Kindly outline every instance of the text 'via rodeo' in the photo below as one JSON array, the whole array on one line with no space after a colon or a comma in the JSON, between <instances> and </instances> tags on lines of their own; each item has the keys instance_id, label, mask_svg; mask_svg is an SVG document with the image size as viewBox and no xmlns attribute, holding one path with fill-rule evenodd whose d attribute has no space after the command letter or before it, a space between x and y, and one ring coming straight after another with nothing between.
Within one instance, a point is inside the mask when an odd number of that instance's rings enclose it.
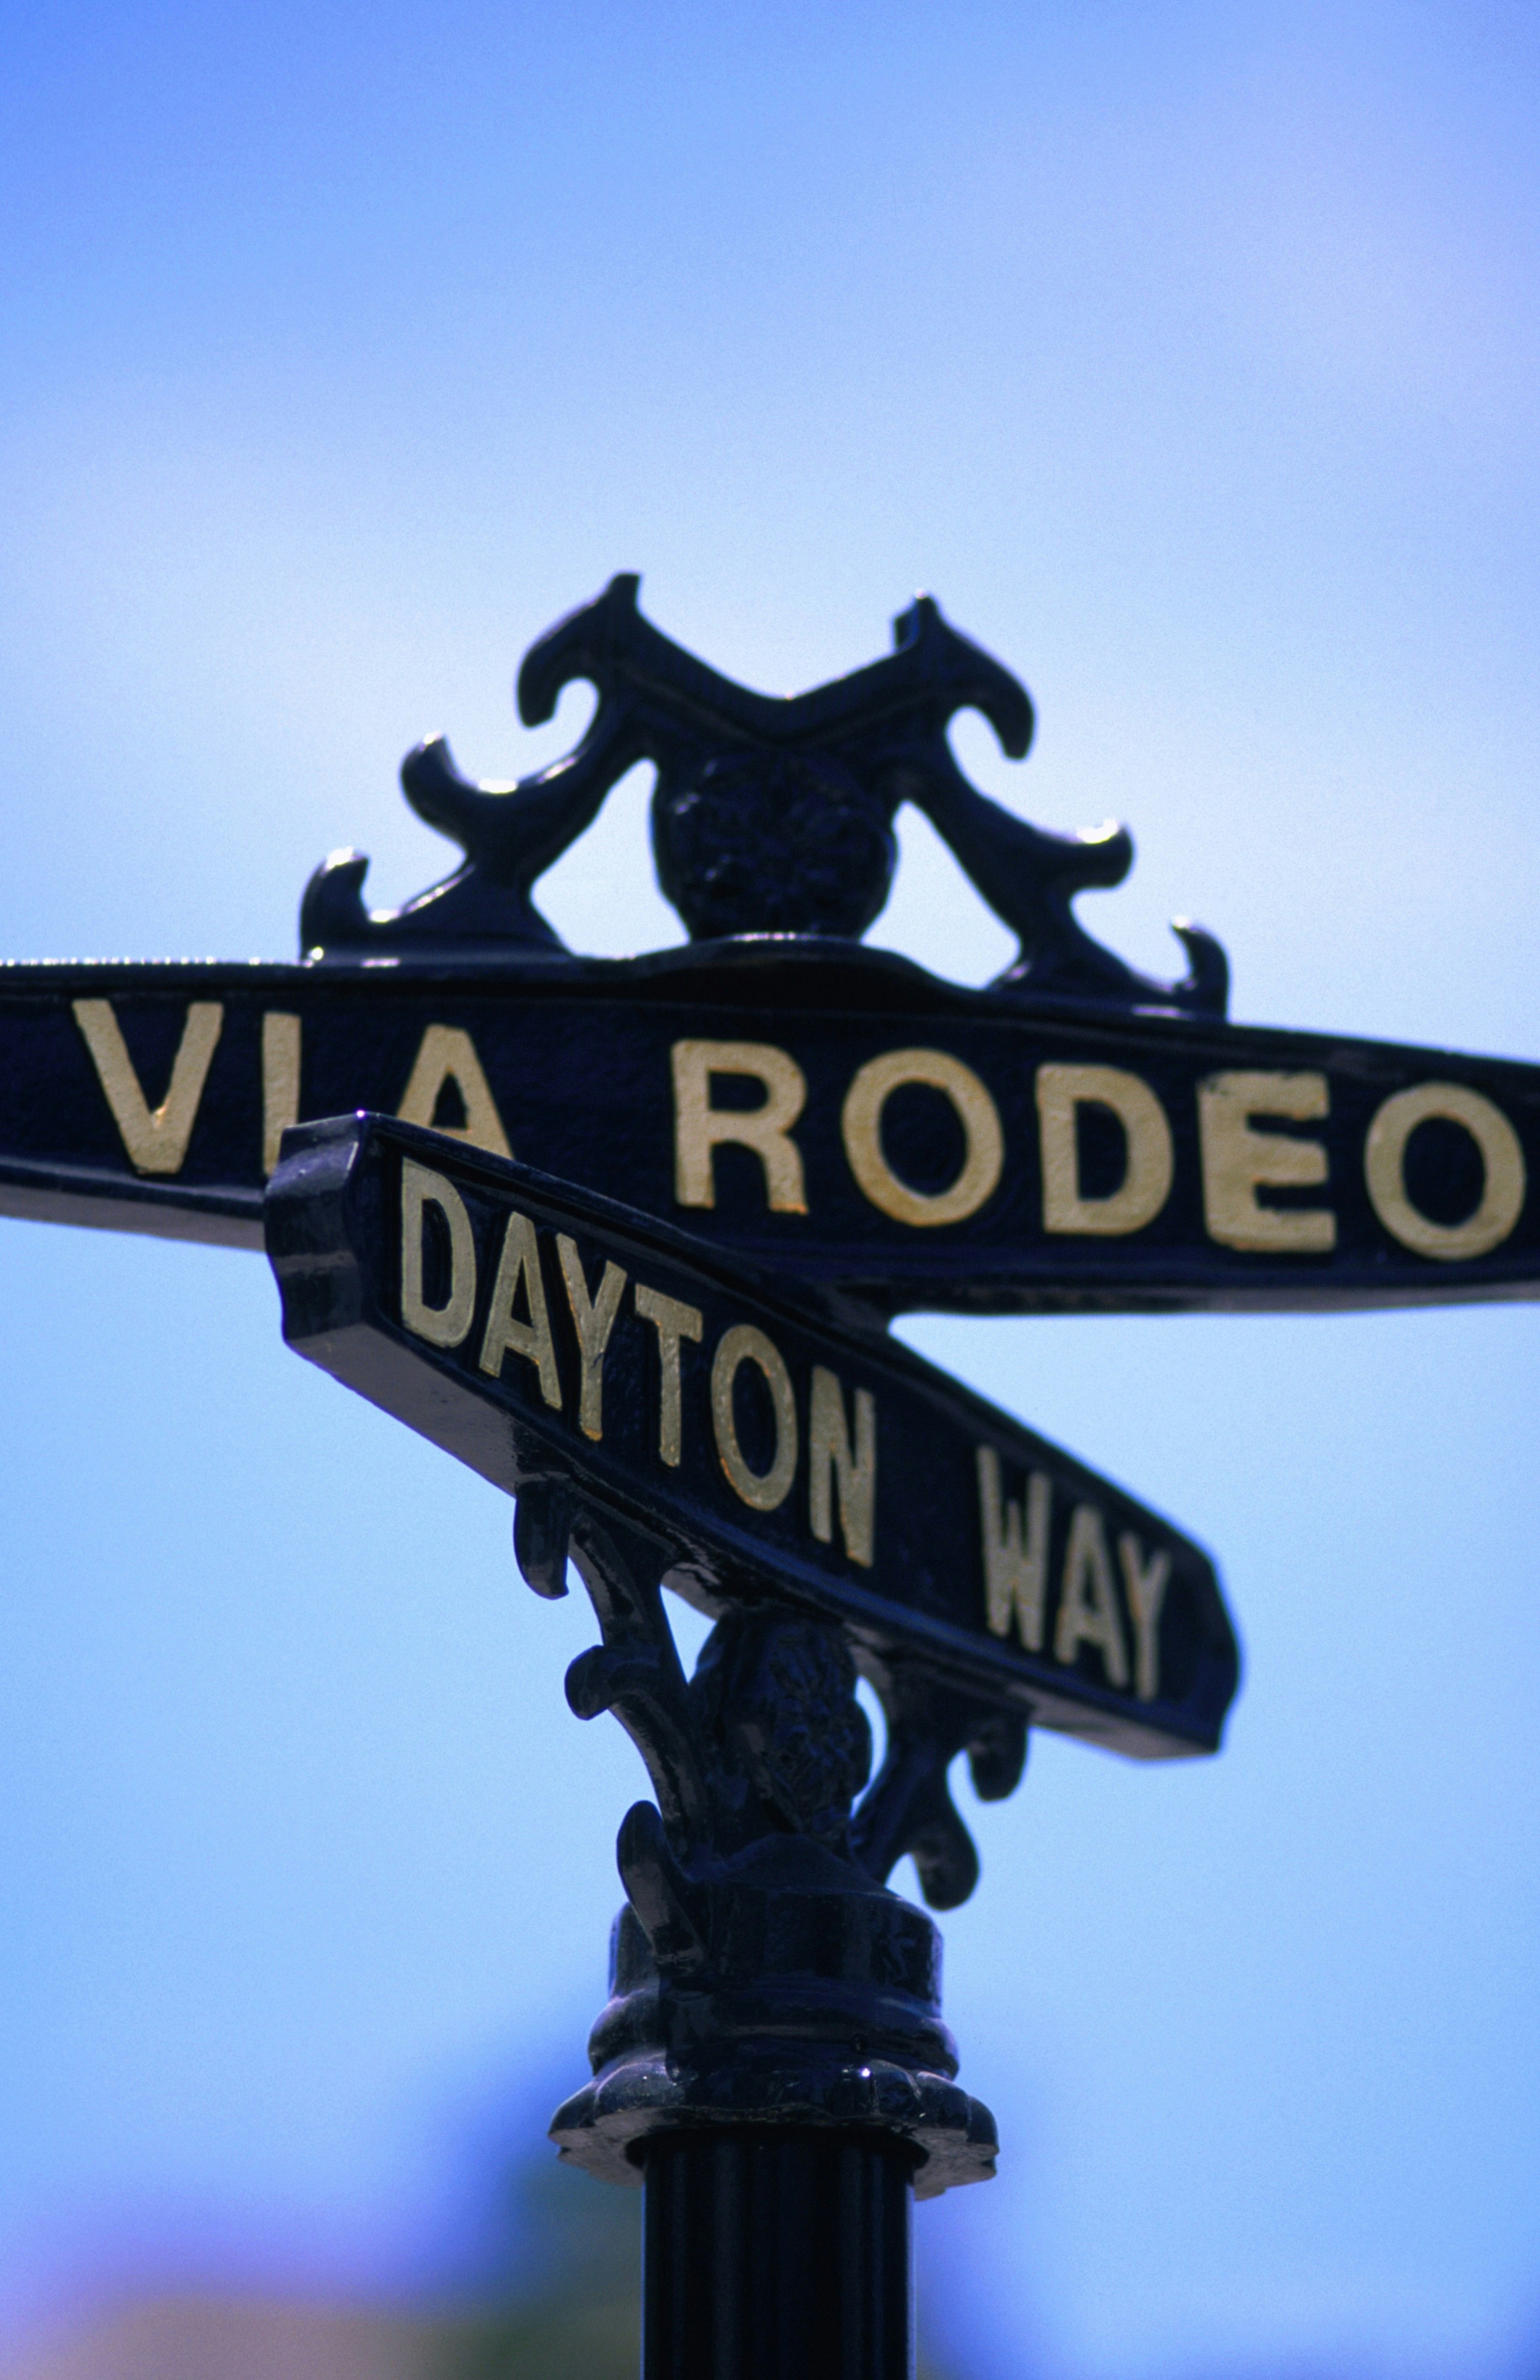
<instances>
[{"instance_id":1,"label":"text 'via rodeo'","mask_svg":"<svg viewBox=\"0 0 1540 2380\"><path fill-rule=\"evenodd\" d=\"M1327 1257L1339 1245L1329 1148L1333 1087L1324 1072L1249 1067L1207 1073L1194 1083L1204 1232L1215 1245L1261 1255ZM853 1181L874 1209L915 1231L964 1222L985 1209L1006 1176L1007 1137L997 1099L978 1073L952 1052L927 1046L886 1050L855 1069L840 1106L840 1139ZM1468 1085L1428 1079L1389 1092L1369 1118L1361 1154L1364 1181L1378 1224L1403 1249L1441 1263L1471 1262L1492 1253L1512 1235L1527 1201L1527 1166L1515 1125L1494 1100ZM1049 1062L1032 1075L1044 1234L1116 1241L1143 1232L1165 1211L1176 1182L1177 1157L1170 1113L1149 1081L1124 1066ZM671 1046L675 1203L688 1210L716 1206L715 1152L736 1146L757 1159L770 1213L795 1218L810 1211L802 1145L808 1079L791 1051L770 1042L686 1038ZM121 1138L137 1172L172 1178L184 1165L223 1026L221 1002L190 1005L164 1103L152 1110L109 1002L79 999L71 1005ZM468 1029L433 1022L425 1030L396 1111L403 1121L432 1124L446 1084L452 1086L467 1118L454 1136L507 1157L512 1148L497 1097ZM922 1087L947 1100L962 1131L963 1159L950 1184L921 1190L896 1171L884 1146L883 1116L895 1092ZM1408 1181L1408 1150L1420 1126L1454 1126L1478 1153L1483 1186L1473 1210L1456 1220L1429 1214ZM262 1172L272 1174L284 1132L298 1119L302 1019L269 1011L261 1032ZM1097 1109L1115 1117L1124 1149L1118 1186L1091 1193L1083 1180L1079 1119ZM759 1095L757 1106L723 1101L718 1088L735 1078ZM1301 1203L1273 1204L1279 1191Z\"/></svg>"}]
</instances>

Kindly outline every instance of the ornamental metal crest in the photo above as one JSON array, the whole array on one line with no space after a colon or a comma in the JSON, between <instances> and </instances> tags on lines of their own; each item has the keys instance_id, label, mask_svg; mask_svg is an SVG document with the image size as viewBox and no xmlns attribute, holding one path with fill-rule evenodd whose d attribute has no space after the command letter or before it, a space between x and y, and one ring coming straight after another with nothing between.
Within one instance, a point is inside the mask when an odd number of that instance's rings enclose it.
<instances>
[{"instance_id":1,"label":"ornamental metal crest","mask_svg":"<svg viewBox=\"0 0 1540 2380\"><path fill-rule=\"evenodd\" d=\"M964 709L982 713L1011 759L1025 759L1036 724L1030 696L1013 674L952 627L928 595L895 620L893 653L859 672L793 698L745 690L662 636L637 609L638 576L623 573L529 649L516 679L519 717L530 728L549 722L566 686L587 680L599 695L594 718L575 752L513 784L475 783L459 773L443 737L424 741L402 763L402 785L420 819L461 846L465 862L447 878L394 911L370 912L362 898L368 858L354 851L333 855L310 879L301 908L301 947L306 957L356 960L368 953L560 962L570 956L531 898L533 884L591 824L612 787L640 760L657 768L650 821L659 882L696 942L761 934L859 940L884 908L896 868L895 811L907 801L928 816L987 904L1018 939L1018 954L992 990L1223 1016L1229 983L1225 952L1211 935L1185 920L1173 925L1190 958L1187 977L1170 986L1143 977L1081 929L1071 905L1078 892L1120 884L1133 865L1133 839L1121 825L1067 836L1020 820L969 783L948 743L948 724Z\"/></svg>"}]
</instances>

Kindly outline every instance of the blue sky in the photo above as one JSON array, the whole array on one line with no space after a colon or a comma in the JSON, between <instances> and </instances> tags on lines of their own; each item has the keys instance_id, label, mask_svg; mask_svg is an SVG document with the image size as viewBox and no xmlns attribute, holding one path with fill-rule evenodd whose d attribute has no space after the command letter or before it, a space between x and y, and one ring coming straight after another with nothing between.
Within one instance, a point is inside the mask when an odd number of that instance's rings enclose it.
<instances>
[{"instance_id":1,"label":"blue sky","mask_svg":"<svg viewBox=\"0 0 1540 2380\"><path fill-rule=\"evenodd\" d=\"M789 691L870 660L917 585L1030 684L1041 727L1023 770L970 721L957 740L982 783L1049 826L1127 818L1141 853L1129 886L1085 903L1085 921L1141 965L1179 972L1165 917L1196 915L1230 945L1238 1017L1538 1057L1535 615L1539 38L1518 6L469 6L283 7L7 10L0 145L0 685L11 753L0 934L5 955L291 955L303 880L330 847L369 848L376 901L418 890L444 859L394 786L402 751L443 727L467 770L505 777L564 749L586 716L578 692L538 736L515 727L508 684L527 642L624 567L665 630L748 682ZM1499 2380L1540 2343L1534 1388L1540 1321L1521 1308L1328 1319L914 1322L916 1342L1175 1516L1217 1550L1246 1643L1248 1677L1223 1758L1152 1772L1047 1742L1014 1802L977 1814L985 1884L947 1925L949 2016L1008 2144L1000 2182L920 2210L923 2287L976 2371L1099 2380L1294 2370ZM0 1226L7 1490L3 1506L0 2254L6 2320L112 2273L205 2269L404 2290L452 2270L479 2156L578 2073L615 1889L609 1843L637 1782L620 1731L571 1720L559 1683L589 1623L517 1585L500 1499L285 1354L259 1259L12 1223ZM621 952L678 938L649 876L640 775L541 893L576 947ZM980 981L1009 951L924 826L906 820L899 888L872 938Z\"/></svg>"}]
</instances>

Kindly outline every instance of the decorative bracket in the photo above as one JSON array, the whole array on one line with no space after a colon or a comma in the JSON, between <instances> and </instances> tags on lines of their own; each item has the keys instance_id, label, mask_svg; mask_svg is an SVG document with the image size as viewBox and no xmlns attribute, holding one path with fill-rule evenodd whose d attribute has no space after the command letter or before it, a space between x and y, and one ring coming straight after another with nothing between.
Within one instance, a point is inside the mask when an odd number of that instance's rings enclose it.
<instances>
[{"instance_id":1,"label":"decorative bracket","mask_svg":"<svg viewBox=\"0 0 1540 2380\"><path fill-rule=\"evenodd\" d=\"M587 1511L567 1483L527 1484L515 1506L515 1552L527 1585L544 1597L563 1596L568 1555L588 1589L603 1640L568 1669L567 1700L583 1719L612 1710L637 1744L658 1798L642 1827L649 1864L662 1858L675 1895L690 1869L705 1875L762 1840L792 1833L818 1843L881 1885L902 1856L913 1853L927 1901L944 1911L968 1899L979 1877L978 1856L946 1787L950 1763L964 1751L981 1800L1005 1799L1020 1782L1026 1760L1027 1719L942 1684L916 1660L868 1660L865 1665L883 1710L890 1742L881 1771L853 1814L852 1805L871 1774L871 1732L855 1694L856 1662L840 1628L753 1600L726 1603L691 1679L685 1679L662 1602L662 1582L679 1559L673 1548Z\"/></svg>"},{"instance_id":2,"label":"decorative bracket","mask_svg":"<svg viewBox=\"0 0 1540 2380\"><path fill-rule=\"evenodd\" d=\"M545 1597L564 1593L566 1549L594 1602L603 1642L570 1665L566 1694L580 1718L612 1710L637 1745L658 1798L633 1805L620 1827L616 1858L627 1898L612 1947L612 1997L589 2040L594 2079L559 2110L551 2130L564 2156L609 2180L636 2181L647 2136L689 2125L787 2122L876 2130L911 2143L920 2196L991 2174L997 2147L992 2118L955 2084L956 2048L940 2016L940 1946L929 1920L882 1888L891 1866L913 1850L928 1900L945 1908L967 1897L979 1870L976 1852L946 1791L946 1766L965 1746L983 1792L1009 1792L1023 1770L1026 1727L904 1670L875 1676L890 1725L890 1752L879 1779L852 1818L851 1804L870 1774L871 1731L855 1695L856 1665L841 1629L755 1600L727 1603L686 1682L662 1606L662 1581L674 1557L659 1539L589 1512L566 1485L531 1481L519 1494L515 1549L528 1584Z\"/></svg>"}]
</instances>

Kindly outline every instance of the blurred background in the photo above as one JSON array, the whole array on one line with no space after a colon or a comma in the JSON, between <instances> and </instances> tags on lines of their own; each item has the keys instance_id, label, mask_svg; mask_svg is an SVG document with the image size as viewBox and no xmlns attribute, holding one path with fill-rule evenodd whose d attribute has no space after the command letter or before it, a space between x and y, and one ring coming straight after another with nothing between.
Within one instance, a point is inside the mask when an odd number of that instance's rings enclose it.
<instances>
[{"instance_id":1,"label":"blurred background","mask_svg":"<svg viewBox=\"0 0 1540 2380\"><path fill-rule=\"evenodd\" d=\"M288 957L305 877L338 844L370 849L376 904L416 892L451 860L397 794L401 753L442 727L467 771L509 777L566 748L588 715L578 690L538 736L516 727L509 682L527 642L624 567L662 629L748 684L790 692L874 659L916 586L1032 686L1041 731L1024 768L965 721L957 747L980 783L1046 826L1128 819L1141 848L1130 885L1082 904L1086 924L1142 965L1181 972L1165 917L1195 915L1230 945L1238 1018L1539 1058L1536 601L1540 19L1509 0L1088 6L403 1L6 6L1 47L0 700L7 747L0 953ZM281 1349L273 1281L254 1256L0 1223L4 1498L0 1498L0 2369L8 2380L349 2380L633 2369L636 2199L557 2170L542 2137L602 1997L615 1825L642 1780L619 1729L571 1718L560 1685L592 1621L520 1587L501 1498ZM999 2180L918 2210L925 2351L952 2380L1523 2380L1540 2371L1540 1476L1534 1458L1540 1315L1522 1307L1338 1318L911 1321L911 1341L1170 1514L1217 1552L1246 1646L1247 1680L1220 1759L1150 1769L1045 1739L1014 1801L975 1812L985 1882L946 1925L949 2017L1005 2143ZM542 905L576 948L619 953L679 940L647 859L643 770L542 886ZM1010 949L925 825L906 816L899 886L871 939L976 983Z\"/></svg>"}]
</instances>

